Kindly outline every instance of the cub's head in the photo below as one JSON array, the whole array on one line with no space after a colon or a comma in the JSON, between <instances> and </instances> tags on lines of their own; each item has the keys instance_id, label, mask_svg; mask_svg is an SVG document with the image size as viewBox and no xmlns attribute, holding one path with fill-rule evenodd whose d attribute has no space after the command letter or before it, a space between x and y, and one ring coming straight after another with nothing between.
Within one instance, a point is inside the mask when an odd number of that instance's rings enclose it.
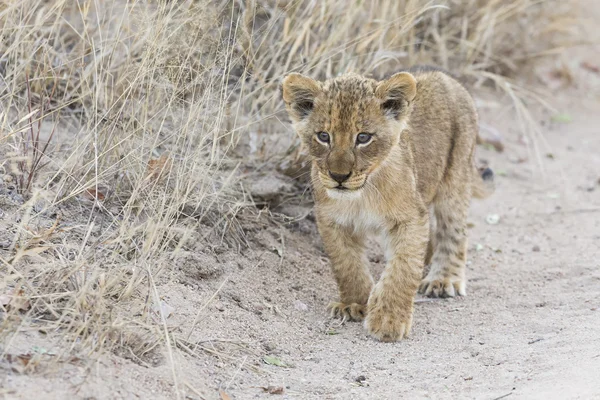
<instances>
[{"instance_id":1,"label":"cub's head","mask_svg":"<svg viewBox=\"0 0 600 400\"><path fill-rule=\"evenodd\" d=\"M297 133L300 137L317 167L318 177L330 196L360 192L369 177L387 157L394 146L398 145L400 134L407 124L411 108L411 103L416 94L416 82L411 74L402 72L380 82L355 75L347 75L323 82L319 82L305 76L295 73L286 76L282 83L282 94L288 112Z\"/></svg>"}]
</instances>

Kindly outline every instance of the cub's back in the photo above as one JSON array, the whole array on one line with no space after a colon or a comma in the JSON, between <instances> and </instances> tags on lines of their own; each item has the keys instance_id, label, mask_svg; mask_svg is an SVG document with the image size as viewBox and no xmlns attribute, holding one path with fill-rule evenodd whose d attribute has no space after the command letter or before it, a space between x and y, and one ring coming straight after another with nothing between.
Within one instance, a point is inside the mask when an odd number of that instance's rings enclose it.
<instances>
[{"instance_id":1,"label":"cub's back","mask_svg":"<svg viewBox=\"0 0 600 400\"><path fill-rule=\"evenodd\" d=\"M409 121L409 132L413 146L417 171L419 191L427 204L431 203L439 186L444 180L450 169L462 164L470 169L472 164L472 155L476 140L478 129L476 108L472 97L462 85L448 74L439 70L427 68L418 68L410 71L417 81L417 94L413 102L413 109Z\"/></svg>"}]
</instances>

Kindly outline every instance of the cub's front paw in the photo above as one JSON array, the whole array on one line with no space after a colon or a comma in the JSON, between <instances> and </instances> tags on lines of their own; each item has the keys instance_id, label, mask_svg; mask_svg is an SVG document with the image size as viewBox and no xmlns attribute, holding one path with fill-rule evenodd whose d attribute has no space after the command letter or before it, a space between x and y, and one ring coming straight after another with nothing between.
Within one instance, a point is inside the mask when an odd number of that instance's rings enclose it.
<instances>
[{"instance_id":1,"label":"cub's front paw","mask_svg":"<svg viewBox=\"0 0 600 400\"><path fill-rule=\"evenodd\" d=\"M338 317L344 320L358 321L362 321L366 314L366 305L356 303L352 303L348 304L339 302L331 302L328 307L331 312L331 317Z\"/></svg>"},{"instance_id":2,"label":"cub's front paw","mask_svg":"<svg viewBox=\"0 0 600 400\"><path fill-rule=\"evenodd\" d=\"M455 297L456 295L465 296L466 294L466 282L464 278L446 278L439 274L428 274L422 281L419 288L419 293L423 294L429 297Z\"/></svg>"},{"instance_id":3,"label":"cub's front paw","mask_svg":"<svg viewBox=\"0 0 600 400\"><path fill-rule=\"evenodd\" d=\"M385 304L384 301L370 300L366 319L364 324L369 334L379 340L386 342L393 342L408 337L412 324L412 305L401 306L397 305Z\"/></svg>"}]
</instances>

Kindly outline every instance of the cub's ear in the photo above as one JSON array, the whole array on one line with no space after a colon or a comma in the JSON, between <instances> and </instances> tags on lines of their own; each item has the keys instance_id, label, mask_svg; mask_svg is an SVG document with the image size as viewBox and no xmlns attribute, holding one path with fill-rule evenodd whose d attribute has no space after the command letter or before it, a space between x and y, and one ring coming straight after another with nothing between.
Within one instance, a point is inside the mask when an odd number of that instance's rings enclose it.
<instances>
[{"instance_id":1,"label":"cub's ear","mask_svg":"<svg viewBox=\"0 0 600 400\"><path fill-rule=\"evenodd\" d=\"M282 96L289 114L293 121L297 121L301 120L308 116L312 111L314 106L314 100L321 90L321 85L316 81L303 75L296 73L291 73L284 78L282 82Z\"/></svg>"},{"instance_id":2,"label":"cub's ear","mask_svg":"<svg viewBox=\"0 0 600 400\"><path fill-rule=\"evenodd\" d=\"M382 108L384 112L394 118L398 118L406 105L413 100L416 95L416 79L409 73L405 72L401 72L395 74L388 79L379 83L375 90L375 94L381 101Z\"/></svg>"}]
</instances>

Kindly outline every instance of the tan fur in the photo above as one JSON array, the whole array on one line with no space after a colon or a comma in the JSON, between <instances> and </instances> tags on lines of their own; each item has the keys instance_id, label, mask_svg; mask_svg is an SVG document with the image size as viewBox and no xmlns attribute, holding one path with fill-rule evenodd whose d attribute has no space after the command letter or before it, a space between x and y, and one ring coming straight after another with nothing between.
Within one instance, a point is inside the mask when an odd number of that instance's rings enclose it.
<instances>
[{"instance_id":1,"label":"tan fur","mask_svg":"<svg viewBox=\"0 0 600 400\"><path fill-rule=\"evenodd\" d=\"M310 153L312 164L312 180L318 227L339 288L340 301L330 305L334 315L355 320L364 319L367 332L382 341L396 341L408 335L412 326L413 300L417 289L430 296L465 295L466 223L469 201L474 193L481 197L490 194L491 188L483 182L474 165L473 155L477 134L477 115L472 98L458 82L441 71L418 71L413 74L401 72L381 82L351 74L322 82L297 74L290 74L283 81L282 94L295 129ZM373 282L365 255L365 240L368 233L382 233L388 263L378 283ZM372 133L370 143L358 143L358 133ZM431 263L428 275L422 279L423 265ZM434 217L430 228L430 212Z\"/></svg>"}]
</instances>

